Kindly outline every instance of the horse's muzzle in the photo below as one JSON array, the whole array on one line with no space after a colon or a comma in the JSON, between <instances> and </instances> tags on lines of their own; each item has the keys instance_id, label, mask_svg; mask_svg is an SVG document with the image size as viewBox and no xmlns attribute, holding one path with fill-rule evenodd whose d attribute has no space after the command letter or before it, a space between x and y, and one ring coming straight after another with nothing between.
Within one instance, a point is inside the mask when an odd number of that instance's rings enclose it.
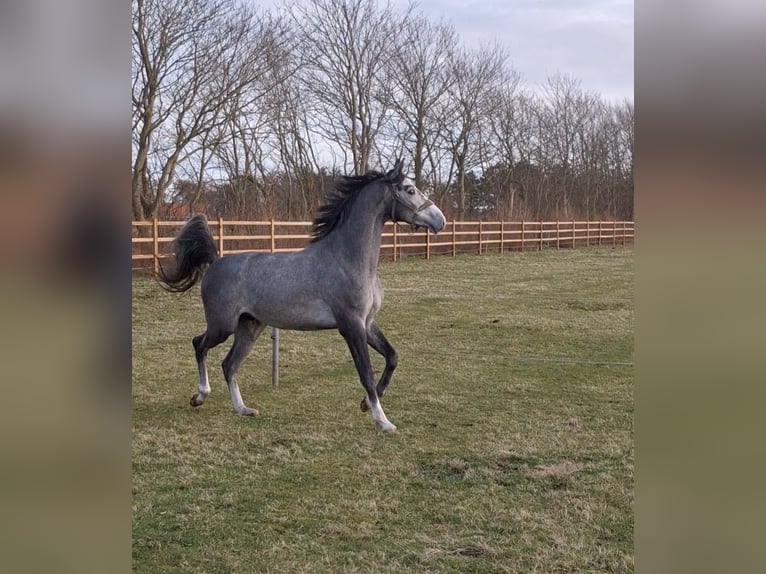
<instances>
[{"instance_id":1,"label":"horse's muzzle","mask_svg":"<svg viewBox=\"0 0 766 574\"><path fill-rule=\"evenodd\" d=\"M435 235L444 228L446 224L446 220L443 214L439 208L432 204L426 209L415 214L412 223L414 228L422 227L428 229L431 233Z\"/></svg>"}]
</instances>

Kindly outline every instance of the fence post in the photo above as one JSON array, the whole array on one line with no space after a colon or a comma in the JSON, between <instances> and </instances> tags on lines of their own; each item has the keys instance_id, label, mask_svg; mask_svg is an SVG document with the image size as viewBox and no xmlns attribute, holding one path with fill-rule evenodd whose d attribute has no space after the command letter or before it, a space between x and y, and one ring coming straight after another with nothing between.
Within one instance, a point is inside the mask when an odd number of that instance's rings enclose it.
<instances>
[{"instance_id":1,"label":"fence post","mask_svg":"<svg viewBox=\"0 0 766 574\"><path fill-rule=\"evenodd\" d=\"M586 247L589 247L590 233L590 220L588 219L586 223Z\"/></svg>"},{"instance_id":2,"label":"fence post","mask_svg":"<svg viewBox=\"0 0 766 574\"><path fill-rule=\"evenodd\" d=\"M272 337L271 335L272 343L272 388L278 388L279 372L279 329L275 328L272 328Z\"/></svg>"},{"instance_id":3,"label":"fence post","mask_svg":"<svg viewBox=\"0 0 766 574\"><path fill-rule=\"evenodd\" d=\"M482 253L482 229L483 225L481 224L483 223L480 219L479 223L478 244L478 254L481 255Z\"/></svg>"},{"instance_id":4,"label":"fence post","mask_svg":"<svg viewBox=\"0 0 766 574\"><path fill-rule=\"evenodd\" d=\"M393 222L393 261L397 261L397 234L398 226L396 222Z\"/></svg>"},{"instance_id":5,"label":"fence post","mask_svg":"<svg viewBox=\"0 0 766 574\"><path fill-rule=\"evenodd\" d=\"M612 227L613 227L612 233L613 233L612 237L613 241L613 248L617 247L616 246L616 236L617 222L615 221L611 222L613 223Z\"/></svg>"},{"instance_id":6,"label":"fence post","mask_svg":"<svg viewBox=\"0 0 766 574\"><path fill-rule=\"evenodd\" d=\"M521 249L522 253L524 251L525 233L525 222L526 221L522 220L521 225Z\"/></svg>"},{"instance_id":7,"label":"fence post","mask_svg":"<svg viewBox=\"0 0 766 574\"><path fill-rule=\"evenodd\" d=\"M500 254L504 254L504 221L501 220L500 225L501 225L500 234Z\"/></svg>"},{"instance_id":8,"label":"fence post","mask_svg":"<svg viewBox=\"0 0 766 574\"><path fill-rule=\"evenodd\" d=\"M556 245L557 249L560 249L560 223L558 219L557 218L556 225Z\"/></svg>"},{"instance_id":9,"label":"fence post","mask_svg":"<svg viewBox=\"0 0 766 574\"><path fill-rule=\"evenodd\" d=\"M224 256L224 229L223 218L219 216L218 225L219 236L218 239L218 246L219 256Z\"/></svg>"},{"instance_id":10,"label":"fence post","mask_svg":"<svg viewBox=\"0 0 766 574\"><path fill-rule=\"evenodd\" d=\"M542 220L539 224L539 246L538 250L542 252L543 246L543 234L544 226Z\"/></svg>"},{"instance_id":11,"label":"fence post","mask_svg":"<svg viewBox=\"0 0 766 574\"><path fill-rule=\"evenodd\" d=\"M456 255L456 223L454 219L453 218L452 225L452 256L455 257Z\"/></svg>"},{"instance_id":12,"label":"fence post","mask_svg":"<svg viewBox=\"0 0 766 574\"><path fill-rule=\"evenodd\" d=\"M573 250L575 247L575 243L577 242L575 239L576 235L578 235L575 232L574 218L572 221L572 243L570 246Z\"/></svg>"},{"instance_id":13,"label":"fence post","mask_svg":"<svg viewBox=\"0 0 766 574\"><path fill-rule=\"evenodd\" d=\"M273 253L275 252L275 221L272 217L272 219L270 219L270 252Z\"/></svg>"},{"instance_id":14,"label":"fence post","mask_svg":"<svg viewBox=\"0 0 766 574\"><path fill-rule=\"evenodd\" d=\"M429 260L430 258L430 233L427 229L425 232L426 236L426 259Z\"/></svg>"},{"instance_id":15,"label":"fence post","mask_svg":"<svg viewBox=\"0 0 766 574\"><path fill-rule=\"evenodd\" d=\"M158 222L156 216L153 219L152 231L153 235L153 248L154 266L154 270L155 274L159 274L159 253L158 230Z\"/></svg>"},{"instance_id":16,"label":"fence post","mask_svg":"<svg viewBox=\"0 0 766 574\"><path fill-rule=\"evenodd\" d=\"M600 219L598 222L598 246L601 247L602 245L602 222Z\"/></svg>"}]
</instances>

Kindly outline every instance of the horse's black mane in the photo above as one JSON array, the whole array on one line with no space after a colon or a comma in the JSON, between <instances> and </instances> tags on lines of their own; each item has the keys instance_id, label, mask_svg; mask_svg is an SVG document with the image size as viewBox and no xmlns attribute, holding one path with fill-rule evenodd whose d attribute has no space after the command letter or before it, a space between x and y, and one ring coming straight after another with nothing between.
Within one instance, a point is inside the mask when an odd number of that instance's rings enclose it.
<instances>
[{"instance_id":1,"label":"horse's black mane","mask_svg":"<svg viewBox=\"0 0 766 574\"><path fill-rule=\"evenodd\" d=\"M377 180L387 181L386 174L376 171L370 171L364 175L354 176L341 176L336 178L334 189L327 193L322 204L319 209L317 215L313 220L311 233L312 237L311 242L316 242L324 238L346 219L350 211L352 205L360 190L370 183Z\"/></svg>"}]
</instances>

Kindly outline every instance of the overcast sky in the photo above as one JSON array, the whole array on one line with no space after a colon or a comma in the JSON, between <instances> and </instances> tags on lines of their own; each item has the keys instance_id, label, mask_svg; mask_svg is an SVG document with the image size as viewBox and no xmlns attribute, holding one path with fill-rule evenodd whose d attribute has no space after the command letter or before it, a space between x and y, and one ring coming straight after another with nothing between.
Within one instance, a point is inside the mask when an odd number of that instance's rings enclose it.
<instances>
[{"instance_id":1,"label":"overcast sky","mask_svg":"<svg viewBox=\"0 0 766 574\"><path fill-rule=\"evenodd\" d=\"M511 66L521 74L523 81L530 85L543 85L548 77L559 72L580 80L583 88L597 92L608 100L619 102L625 98L633 100L634 52L634 4L632 0L419 0L417 4L420 10L437 20L443 18L453 24L462 39L469 45L477 45L484 41L495 39L509 49ZM392 0L393 4L406 6L408 0Z\"/></svg>"},{"instance_id":2,"label":"overcast sky","mask_svg":"<svg viewBox=\"0 0 766 574\"><path fill-rule=\"evenodd\" d=\"M484 42L496 40L508 48L511 66L521 74L522 81L531 87L543 85L550 76L559 73L570 76L580 81L584 89L599 93L609 101L620 102L624 99L633 100L634 80L634 0L416 0L417 8L437 22L440 18L452 23L462 40L470 46L477 46ZM249 0L256 4L281 5L312 0ZM411 0L390 0L391 4L404 10ZM378 0L380 6L386 0Z\"/></svg>"}]
</instances>

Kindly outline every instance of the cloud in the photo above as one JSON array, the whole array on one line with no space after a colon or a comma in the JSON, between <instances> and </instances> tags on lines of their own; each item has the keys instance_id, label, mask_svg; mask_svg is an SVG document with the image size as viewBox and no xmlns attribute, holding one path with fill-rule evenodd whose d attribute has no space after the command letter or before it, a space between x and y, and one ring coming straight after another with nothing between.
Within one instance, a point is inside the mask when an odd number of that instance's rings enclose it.
<instances>
[{"instance_id":1,"label":"cloud","mask_svg":"<svg viewBox=\"0 0 766 574\"><path fill-rule=\"evenodd\" d=\"M569 75L581 81L583 88L598 92L609 100L633 99L633 21L633 2L629 0L583 0L576 2L569 0L486 0L481 1L447 0L426 0L418 3L419 9L435 19L443 18L453 24L463 40L469 45L495 40L509 49L512 66L521 73L523 81L531 85L542 85L549 76L558 73Z\"/></svg>"}]
</instances>

